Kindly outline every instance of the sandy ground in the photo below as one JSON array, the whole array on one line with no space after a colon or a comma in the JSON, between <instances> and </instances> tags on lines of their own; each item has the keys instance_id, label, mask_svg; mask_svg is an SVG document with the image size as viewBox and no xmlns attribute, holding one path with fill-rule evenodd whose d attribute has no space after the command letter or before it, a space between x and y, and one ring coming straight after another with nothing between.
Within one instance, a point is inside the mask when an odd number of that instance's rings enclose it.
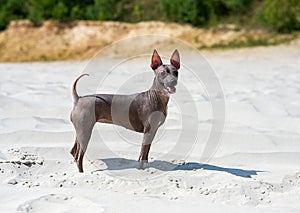
<instances>
[{"instance_id":1,"label":"sandy ground","mask_svg":"<svg viewBox=\"0 0 300 213\"><path fill-rule=\"evenodd\" d=\"M203 52L215 69L224 92L226 103L226 119L223 137L217 151L208 162L198 162L203 150L201 145L203 138L199 137L190 153L186 156L180 155L167 155L177 133L181 131L180 118L175 102L170 102L168 120L162 132L155 141L150 154L151 159L145 170L136 170L141 135L108 125L100 124L95 129L87 155L84 161L85 173L79 174L69 152L75 136L69 118L69 113L72 107L72 101L70 88L73 81L82 71L88 62L72 62L0 64L0 193L1 201L0 212L171 212L300 212L300 206L300 49L298 45L248 49L220 52ZM209 102L193 82L183 70L180 74L181 80L192 92L192 96L198 111L201 135L207 134L207 127L212 121L209 117ZM115 80L125 78L129 67L111 75ZM153 79L139 79L136 83L148 87ZM106 86L107 90L116 90L119 84L114 83ZM184 64L193 63L183 52ZM84 94L84 83L78 85L80 94ZM138 70L147 66L141 63L134 66ZM107 148L101 148L100 141L105 144ZM81 80L88 82L93 76ZM108 64L110 60L104 60L103 65ZM172 98L180 95L179 91Z\"/></svg>"}]
</instances>

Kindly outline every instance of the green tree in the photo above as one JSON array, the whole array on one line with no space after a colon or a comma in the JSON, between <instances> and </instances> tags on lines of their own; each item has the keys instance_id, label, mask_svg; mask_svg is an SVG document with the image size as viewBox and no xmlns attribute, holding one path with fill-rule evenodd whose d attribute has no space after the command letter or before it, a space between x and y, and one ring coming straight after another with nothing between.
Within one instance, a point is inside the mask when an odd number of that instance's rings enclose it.
<instances>
[{"instance_id":1,"label":"green tree","mask_svg":"<svg viewBox=\"0 0 300 213\"><path fill-rule=\"evenodd\" d=\"M207 24L215 19L215 13L214 15L216 1L206 0L198 1L200 0L179 0L175 1L171 0L161 0L160 5L161 10L166 20L171 21L185 23L189 23L198 26L208 25Z\"/></svg>"},{"instance_id":2,"label":"green tree","mask_svg":"<svg viewBox=\"0 0 300 213\"><path fill-rule=\"evenodd\" d=\"M123 7L122 6L122 1L118 0L95 0L95 11L97 11L97 19L102 20L118 20L122 11ZM120 6L121 4L121 8Z\"/></svg>"},{"instance_id":3,"label":"green tree","mask_svg":"<svg viewBox=\"0 0 300 213\"><path fill-rule=\"evenodd\" d=\"M0 29L5 29L11 20L22 19L26 18L27 14L27 11L26 4L25 0L1 0L0 3Z\"/></svg>"},{"instance_id":4,"label":"green tree","mask_svg":"<svg viewBox=\"0 0 300 213\"><path fill-rule=\"evenodd\" d=\"M84 9L77 5L73 7L72 8L70 14L70 18L73 20L83 19L85 18L85 14Z\"/></svg>"},{"instance_id":5,"label":"green tree","mask_svg":"<svg viewBox=\"0 0 300 213\"><path fill-rule=\"evenodd\" d=\"M218 15L235 14L243 14L250 10L251 3L254 1L250 0L219 0L218 3L218 7L222 7L223 9L223 11L217 11Z\"/></svg>"},{"instance_id":6,"label":"green tree","mask_svg":"<svg viewBox=\"0 0 300 213\"><path fill-rule=\"evenodd\" d=\"M57 3L54 7L52 11L52 15L53 19L63 21L67 20L68 18L67 13L68 15L68 8L64 3L60 1L60 2Z\"/></svg>"},{"instance_id":7,"label":"green tree","mask_svg":"<svg viewBox=\"0 0 300 213\"><path fill-rule=\"evenodd\" d=\"M32 22L37 25L39 25L43 19L43 13L42 8L40 4L37 4L37 1L33 0L28 0L28 11L29 13L27 18Z\"/></svg>"},{"instance_id":8,"label":"green tree","mask_svg":"<svg viewBox=\"0 0 300 213\"><path fill-rule=\"evenodd\" d=\"M299 30L300 28L300 1L298 0L265 0L264 3L264 17L267 24L282 32L290 32L294 30Z\"/></svg>"}]
</instances>

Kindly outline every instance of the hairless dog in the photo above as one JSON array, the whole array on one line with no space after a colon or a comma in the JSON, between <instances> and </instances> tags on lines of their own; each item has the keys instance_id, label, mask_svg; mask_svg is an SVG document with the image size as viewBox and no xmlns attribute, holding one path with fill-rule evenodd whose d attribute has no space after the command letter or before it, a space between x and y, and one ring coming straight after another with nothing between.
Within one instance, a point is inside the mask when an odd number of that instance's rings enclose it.
<instances>
[{"instance_id":1,"label":"hairless dog","mask_svg":"<svg viewBox=\"0 0 300 213\"><path fill-rule=\"evenodd\" d=\"M178 71L180 67L180 59L178 51L175 50L170 59L170 64L163 64L159 54L154 50L151 61L151 68L153 69L155 76L152 87L148 90L140 93L129 95L103 94L99 94L83 96L78 96L76 89L76 84L81 77L89 74L84 74L78 77L74 82L72 91L74 102L74 106L70 117L76 132L75 143L70 153L72 154L77 165L79 172L83 172L83 158L91 136L93 128L96 122L113 124L121 126L134 131L144 133L140 154L138 159L139 163L139 168L143 169L144 163L148 161L148 156L152 141L158 129L164 122L167 115L167 106L169 99L169 94L175 94L178 77Z\"/></svg>"}]
</instances>

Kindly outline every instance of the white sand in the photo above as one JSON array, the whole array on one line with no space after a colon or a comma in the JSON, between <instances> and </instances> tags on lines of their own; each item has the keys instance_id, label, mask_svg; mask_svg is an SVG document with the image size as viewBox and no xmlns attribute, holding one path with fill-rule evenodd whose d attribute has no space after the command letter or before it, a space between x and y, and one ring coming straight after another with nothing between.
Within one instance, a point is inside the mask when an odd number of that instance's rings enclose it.
<instances>
[{"instance_id":1,"label":"white sand","mask_svg":"<svg viewBox=\"0 0 300 213\"><path fill-rule=\"evenodd\" d=\"M197 161L202 151L200 141L194 148L184 162L180 155L170 157L166 155L173 137L180 131L174 103L170 102L170 111L165 131L155 143L150 153L151 159L145 170L135 170L141 135L125 131L132 143L122 139L116 132L125 130L108 125L97 125L98 132L93 135L91 146L84 161L85 174L78 173L69 151L73 144L74 136L73 128L69 120L69 114L72 104L70 89L72 82L82 71L86 62L27 63L21 64L0 64L0 195L1 199L0 212L171 212L300 212L300 50L299 46L285 46L209 53L205 54L216 70L223 88L226 99L226 125L222 141L213 158L204 165ZM200 97L196 104L199 110L203 112L199 118L203 128L199 131L205 135L205 126L211 122L206 115L208 101ZM108 149L101 149L101 145L97 148L100 133ZM83 84L79 84L79 92L84 93ZM192 84L188 86L196 91L198 86ZM151 84L152 79L144 79L147 85ZM124 78L123 73L114 78ZM91 80L92 76L82 81ZM118 87L115 83L110 87Z\"/></svg>"}]
</instances>

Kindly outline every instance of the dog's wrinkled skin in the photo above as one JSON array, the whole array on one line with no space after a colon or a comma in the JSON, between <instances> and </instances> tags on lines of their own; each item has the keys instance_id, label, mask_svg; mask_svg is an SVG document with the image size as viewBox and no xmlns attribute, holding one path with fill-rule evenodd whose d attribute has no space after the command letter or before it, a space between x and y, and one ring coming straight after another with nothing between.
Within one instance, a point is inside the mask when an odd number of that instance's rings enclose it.
<instances>
[{"instance_id":1,"label":"dog's wrinkled skin","mask_svg":"<svg viewBox=\"0 0 300 213\"><path fill-rule=\"evenodd\" d=\"M169 65L163 64L161 59L156 50L154 50L151 61L151 68L154 70L155 76L152 87L148 90L137 94L127 95L100 94L90 95L79 97L76 91L76 85L78 81L84 74L77 78L73 86L74 107L71 113L71 120L75 128L76 134L75 144L71 150L71 153L76 161L79 172L83 172L82 161L90 139L93 128L96 122L115 124L137 132L144 133L142 145L139 157L139 168L143 168L144 163L148 161L148 156L152 141L158 129L164 122L167 115L167 106L169 99L169 94L175 94L178 77L178 71L180 67L179 51L175 50L171 57Z\"/></svg>"}]
</instances>

